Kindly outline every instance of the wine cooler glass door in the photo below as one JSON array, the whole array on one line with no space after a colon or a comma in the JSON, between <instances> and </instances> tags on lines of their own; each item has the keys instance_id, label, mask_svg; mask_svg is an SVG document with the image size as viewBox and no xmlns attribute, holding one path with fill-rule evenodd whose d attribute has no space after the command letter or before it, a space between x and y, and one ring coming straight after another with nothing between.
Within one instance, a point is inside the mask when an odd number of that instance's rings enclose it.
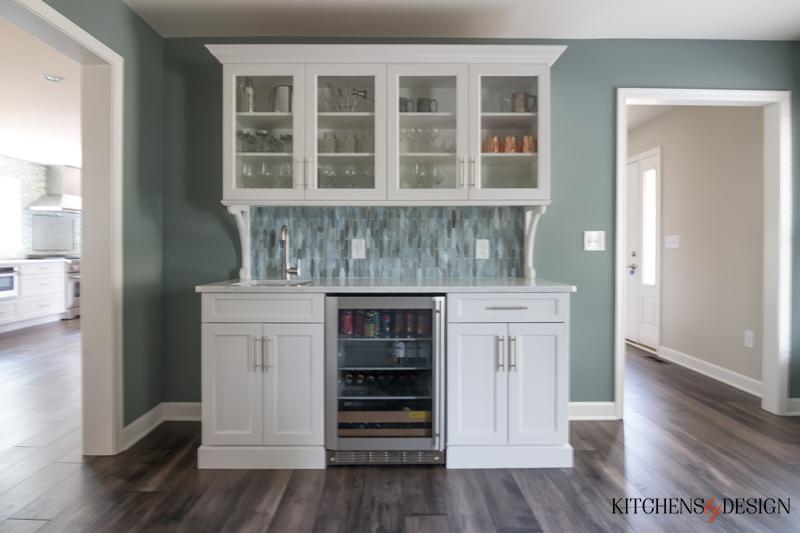
<instances>
[{"instance_id":1,"label":"wine cooler glass door","mask_svg":"<svg viewBox=\"0 0 800 533\"><path fill-rule=\"evenodd\" d=\"M379 298L329 298L327 342L328 412L326 428L329 449L392 450L427 450L436 448L439 441L439 393L441 348L439 319L443 311L443 299L432 298L383 297Z\"/></svg>"}]
</instances>

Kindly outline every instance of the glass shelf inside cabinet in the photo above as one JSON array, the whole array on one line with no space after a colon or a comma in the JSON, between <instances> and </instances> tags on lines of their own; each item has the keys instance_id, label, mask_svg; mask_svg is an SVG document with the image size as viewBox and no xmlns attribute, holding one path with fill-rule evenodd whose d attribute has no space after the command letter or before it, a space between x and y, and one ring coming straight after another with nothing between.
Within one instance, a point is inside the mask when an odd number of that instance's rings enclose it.
<instances>
[{"instance_id":1,"label":"glass shelf inside cabinet","mask_svg":"<svg viewBox=\"0 0 800 533\"><path fill-rule=\"evenodd\" d=\"M457 76L408 76L398 77L398 145L400 188L405 189L452 189L457 187Z\"/></svg>"},{"instance_id":2,"label":"glass shelf inside cabinet","mask_svg":"<svg viewBox=\"0 0 800 533\"><path fill-rule=\"evenodd\" d=\"M524 188L536 188L538 184L538 113L537 76L482 76L481 81L481 145L480 188L485 189Z\"/></svg>"},{"instance_id":3,"label":"glass shelf inside cabinet","mask_svg":"<svg viewBox=\"0 0 800 533\"><path fill-rule=\"evenodd\" d=\"M344 189L348 188L371 189L375 187L375 84L373 76L319 76L317 90L317 175L318 189Z\"/></svg>"},{"instance_id":4,"label":"glass shelf inside cabinet","mask_svg":"<svg viewBox=\"0 0 800 533\"><path fill-rule=\"evenodd\" d=\"M236 184L238 188L263 189L289 189L293 187L295 169L293 164L294 144L293 117L293 78L289 76L237 76L236 81L235 146Z\"/></svg>"}]
</instances>

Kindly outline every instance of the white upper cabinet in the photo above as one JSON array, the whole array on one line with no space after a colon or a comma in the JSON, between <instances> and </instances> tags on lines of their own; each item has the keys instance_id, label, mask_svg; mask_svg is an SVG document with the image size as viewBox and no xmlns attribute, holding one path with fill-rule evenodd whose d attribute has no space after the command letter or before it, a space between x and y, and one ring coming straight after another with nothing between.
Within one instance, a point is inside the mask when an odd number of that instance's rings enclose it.
<instances>
[{"instance_id":1,"label":"white upper cabinet","mask_svg":"<svg viewBox=\"0 0 800 533\"><path fill-rule=\"evenodd\" d=\"M208 45L209 50L223 63L223 181L223 201L228 204L279 205L539 205L550 203L550 67L566 48L561 46L480 45L368 45Z\"/></svg>"}]
</instances>

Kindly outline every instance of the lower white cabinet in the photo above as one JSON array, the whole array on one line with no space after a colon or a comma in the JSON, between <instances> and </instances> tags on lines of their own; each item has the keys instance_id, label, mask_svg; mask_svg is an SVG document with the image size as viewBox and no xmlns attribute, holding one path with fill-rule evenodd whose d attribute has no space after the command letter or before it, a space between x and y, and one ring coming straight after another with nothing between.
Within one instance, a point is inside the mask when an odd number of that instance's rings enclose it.
<instances>
[{"instance_id":1,"label":"lower white cabinet","mask_svg":"<svg viewBox=\"0 0 800 533\"><path fill-rule=\"evenodd\" d=\"M198 467L203 468L325 468L324 424L324 294L207 293L202 296L202 444L198 451Z\"/></svg>"},{"instance_id":2,"label":"lower white cabinet","mask_svg":"<svg viewBox=\"0 0 800 533\"><path fill-rule=\"evenodd\" d=\"M572 465L572 452L568 438L568 372L569 356L567 323L449 323L448 328L447 391L447 463L449 468L563 467Z\"/></svg>"}]
</instances>

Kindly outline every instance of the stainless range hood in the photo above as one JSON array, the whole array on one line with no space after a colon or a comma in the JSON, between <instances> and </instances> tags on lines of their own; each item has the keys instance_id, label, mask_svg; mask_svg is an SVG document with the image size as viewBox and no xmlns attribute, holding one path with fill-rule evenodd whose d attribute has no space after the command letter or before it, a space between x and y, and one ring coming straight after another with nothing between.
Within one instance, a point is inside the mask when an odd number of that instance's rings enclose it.
<instances>
[{"instance_id":1,"label":"stainless range hood","mask_svg":"<svg viewBox=\"0 0 800 533\"><path fill-rule=\"evenodd\" d=\"M79 212L82 208L81 185L81 169L68 166L47 166L47 178L46 193L30 204L29 209L36 211L66 211Z\"/></svg>"}]
</instances>

